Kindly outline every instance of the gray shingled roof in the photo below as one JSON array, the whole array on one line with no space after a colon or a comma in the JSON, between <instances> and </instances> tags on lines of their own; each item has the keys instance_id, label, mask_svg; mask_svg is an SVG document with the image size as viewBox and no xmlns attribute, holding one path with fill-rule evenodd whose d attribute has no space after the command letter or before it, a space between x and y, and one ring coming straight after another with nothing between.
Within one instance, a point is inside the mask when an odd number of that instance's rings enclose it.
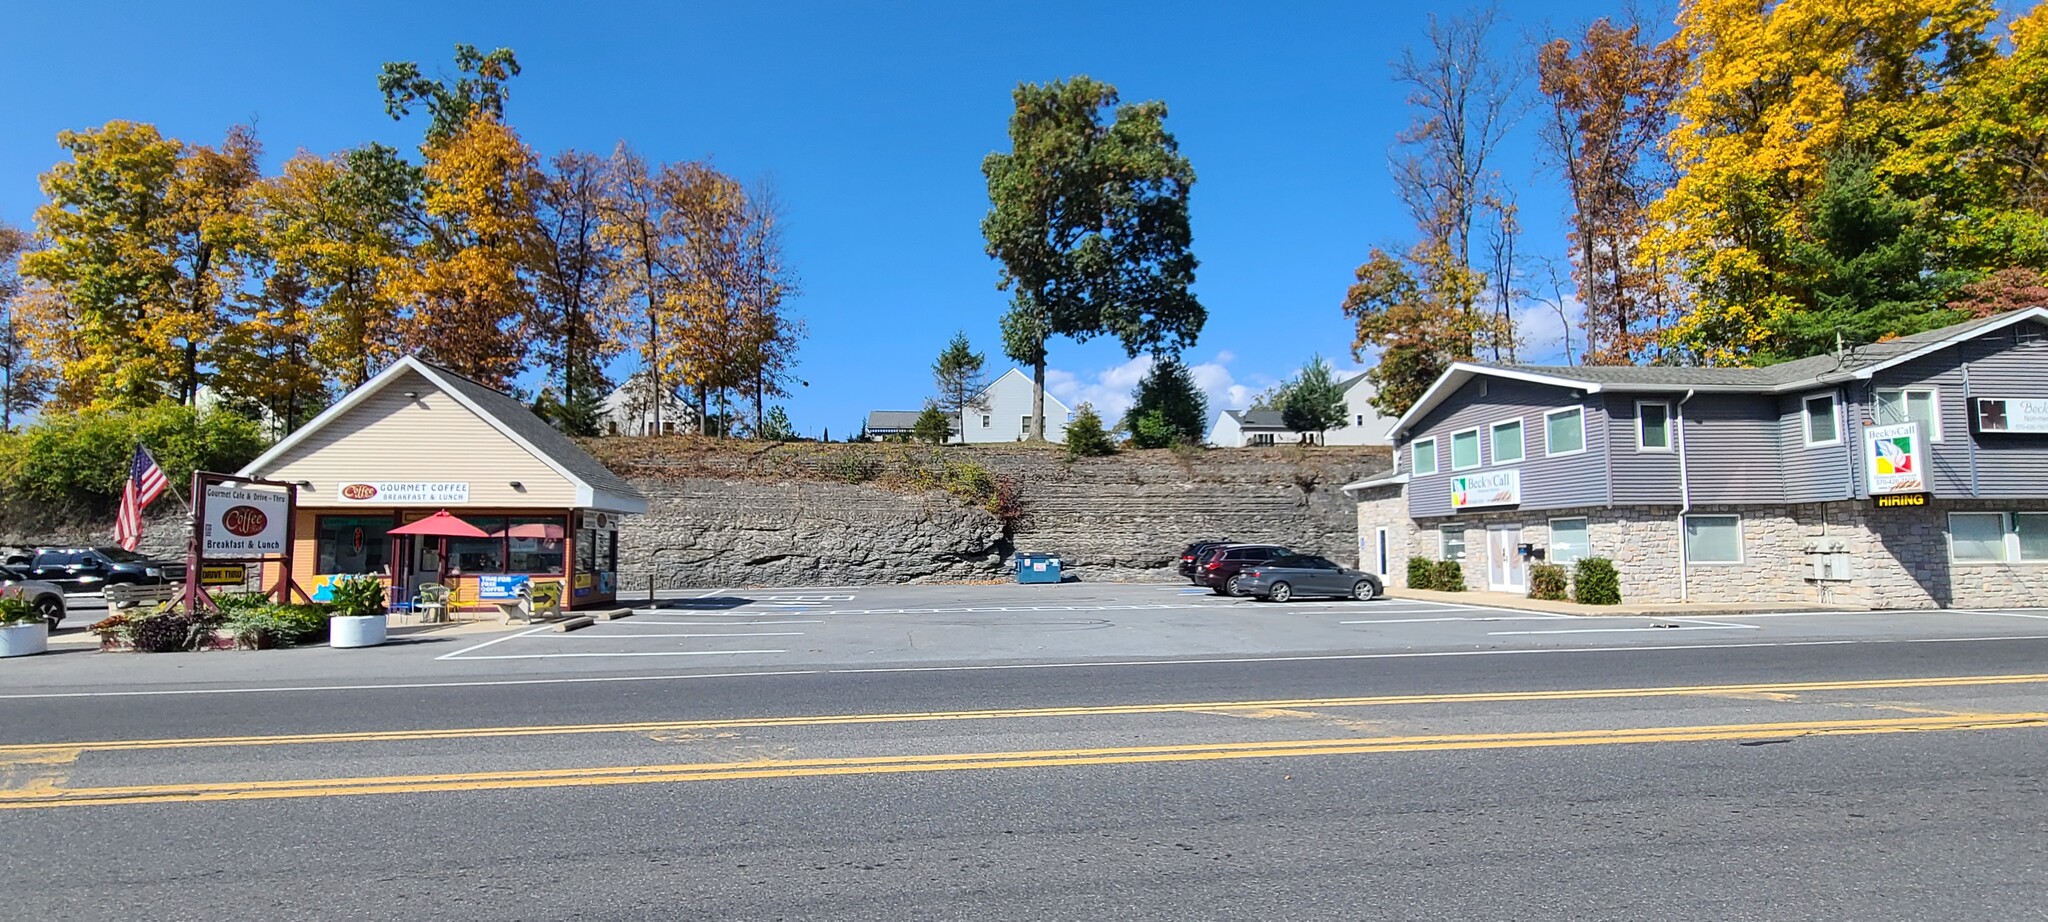
<instances>
[{"instance_id":1,"label":"gray shingled roof","mask_svg":"<svg viewBox=\"0 0 2048 922\"><path fill-rule=\"evenodd\" d=\"M527 442L595 490L631 497L644 497L632 484L612 472L570 439L541 419L520 401L447 368L421 361L449 386Z\"/></svg>"},{"instance_id":2,"label":"gray shingled roof","mask_svg":"<svg viewBox=\"0 0 2048 922\"><path fill-rule=\"evenodd\" d=\"M884 411L878 410L869 412L865 428L871 433L878 432L908 431L914 428L917 419L923 411ZM959 430L958 419L949 418L949 431L957 433Z\"/></svg>"},{"instance_id":3,"label":"gray shingled roof","mask_svg":"<svg viewBox=\"0 0 2048 922\"><path fill-rule=\"evenodd\" d=\"M1249 409L1240 411L1226 411L1239 421L1241 428L1250 429L1265 429L1286 430L1280 411L1269 409Z\"/></svg>"}]
</instances>

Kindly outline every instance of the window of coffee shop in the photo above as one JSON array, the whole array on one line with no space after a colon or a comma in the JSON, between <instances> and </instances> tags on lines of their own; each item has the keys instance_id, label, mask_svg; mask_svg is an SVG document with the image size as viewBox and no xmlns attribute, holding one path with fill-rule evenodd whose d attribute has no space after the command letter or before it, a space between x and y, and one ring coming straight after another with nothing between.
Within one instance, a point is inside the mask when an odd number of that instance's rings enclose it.
<instances>
[{"instance_id":1,"label":"window of coffee shop","mask_svg":"<svg viewBox=\"0 0 2048 922\"><path fill-rule=\"evenodd\" d=\"M451 538L448 543L449 569L452 574L500 573L542 575L562 575L564 571L564 539L566 529L561 516L464 516L465 520L487 533L483 538Z\"/></svg>"},{"instance_id":2,"label":"window of coffee shop","mask_svg":"<svg viewBox=\"0 0 2048 922\"><path fill-rule=\"evenodd\" d=\"M346 574L386 572L390 547L388 532L394 525L389 515L367 516L317 516L316 521L316 574Z\"/></svg>"}]
</instances>

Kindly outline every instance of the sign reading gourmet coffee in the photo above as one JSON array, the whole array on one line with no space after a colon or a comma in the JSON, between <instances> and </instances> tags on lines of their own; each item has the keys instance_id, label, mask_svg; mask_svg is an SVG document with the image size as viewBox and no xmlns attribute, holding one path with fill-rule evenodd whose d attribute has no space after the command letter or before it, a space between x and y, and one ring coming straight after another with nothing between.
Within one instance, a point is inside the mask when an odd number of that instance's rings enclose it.
<instances>
[{"instance_id":1,"label":"sign reading gourmet coffee","mask_svg":"<svg viewBox=\"0 0 2048 922\"><path fill-rule=\"evenodd\" d=\"M1975 397L1971 421L1974 430L1981 433L2006 433L2037 434L2048 433L2048 399L1989 397Z\"/></svg>"},{"instance_id":2,"label":"sign reading gourmet coffee","mask_svg":"<svg viewBox=\"0 0 2048 922\"><path fill-rule=\"evenodd\" d=\"M462 504L469 502L469 482L394 482L384 481L370 482L352 481L341 483L337 489L337 498L343 503L439 505Z\"/></svg>"},{"instance_id":3,"label":"sign reading gourmet coffee","mask_svg":"<svg viewBox=\"0 0 2048 922\"><path fill-rule=\"evenodd\" d=\"M1520 504L1521 500L1519 469L1506 470L1458 476L1451 479L1451 505L1454 510L1478 507Z\"/></svg>"},{"instance_id":4,"label":"sign reading gourmet coffee","mask_svg":"<svg viewBox=\"0 0 2048 922\"><path fill-rule=\"evenodd\" d=\"M204 557L249 558L281 554L285 552L286 529L290 514L288 494L282 490L232 486L222 483L208 483L204 491L204 520L201 524L201 552Z\"/></svg>"}]
</instances>

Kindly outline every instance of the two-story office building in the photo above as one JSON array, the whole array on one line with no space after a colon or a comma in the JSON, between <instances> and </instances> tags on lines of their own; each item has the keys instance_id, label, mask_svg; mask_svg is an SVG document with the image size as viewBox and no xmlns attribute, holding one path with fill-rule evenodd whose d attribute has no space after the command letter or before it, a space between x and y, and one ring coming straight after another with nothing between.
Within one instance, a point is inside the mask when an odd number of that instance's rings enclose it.
<instances>
[{"instance_id":1,"label":"two-story office building","mask_svg":"<svg viewBox=\"0 0 2048 922\"><path fill-rule=\"evenodd\" d=\"M1386 477L1345 486L1357 502L1362 566L1402 586L1410 556L1461 560L1470 588L1522 592L1534 559L1569 565L1590 555L1614 560L1627 601L1820 602L1894 608L2048 605L2048 308L2031 308L1841 352L1761 368L1543 367L1459 363L1445 373L1393 427L1395 469Z\"/></svg>"}]
</instances>

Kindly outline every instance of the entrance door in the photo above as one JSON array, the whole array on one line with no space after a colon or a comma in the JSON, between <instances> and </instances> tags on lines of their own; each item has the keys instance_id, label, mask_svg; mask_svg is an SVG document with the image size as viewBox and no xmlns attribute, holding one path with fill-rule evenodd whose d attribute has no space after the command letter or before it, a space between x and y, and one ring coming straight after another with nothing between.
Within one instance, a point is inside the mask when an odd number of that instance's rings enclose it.
<instances>
[{"instance_id":1,"label":"entrance door","mask_svg":"<svg viewBox=\"0 0 2048 922\"><path fill-rule=\"evenodd\" d=\"M412 536L409 557L409 576L407 586L407 599L417 595L421 586L430 583L445 583L444 564L439 552L442 538L428 536Z\"/></svg>"},{"instance_id":2,"label":"entrance door","mask_svg":"<svg viewBox=\"0 0 2048 922\"><path fill-rule=\"evenodd\" d=\"M1384 578L1389 575L1389 561L1388 528L1379 526L1376 530L1376 568L1374 572Z\"/></svg>"},{"instance_id":3,"label":"entrance door","mask_svg":"<svg viewBox=\"0 0 2048 922\"><path fill-rule=\"evenodd\" d=\"M1519 556L1520 530L1519 525L1490 525L1487 530L1488 562L1488 588L1493 591L1512 592L1525 592L1527 588L1526 562Z\"/></svg>"}]
</instances>

